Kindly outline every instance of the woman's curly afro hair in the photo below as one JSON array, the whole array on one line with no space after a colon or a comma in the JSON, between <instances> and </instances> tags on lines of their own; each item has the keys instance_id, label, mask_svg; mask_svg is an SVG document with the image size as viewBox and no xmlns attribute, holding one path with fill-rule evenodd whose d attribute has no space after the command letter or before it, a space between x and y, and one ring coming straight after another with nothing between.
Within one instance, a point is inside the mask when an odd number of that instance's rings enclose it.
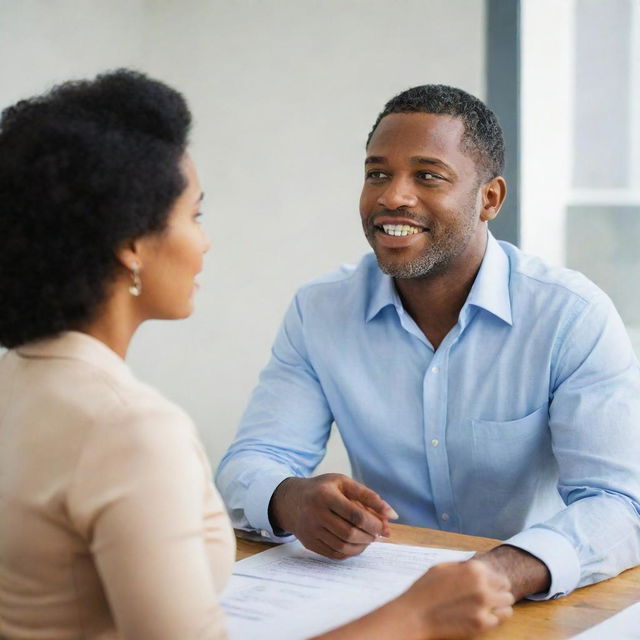
<instances>
[{"instance_id":1,"label":"woman's curly afro hair","mask_svg":"<svg viewBox=\"0 0 640 640\"><path fill-rule=\"evenodd\" d=\"M108 287L120 267L114 250L143 235L164 230L170 208L186 185L179 165L186 148L191 116L184 98L175 90L138 72L123 69L97 76L94 80L69 82L58 86L43 95L19 102L3 111L0 121L0 345L8 348L82 326L93 317L106 297Z\"/></svg>"}]
</instances>

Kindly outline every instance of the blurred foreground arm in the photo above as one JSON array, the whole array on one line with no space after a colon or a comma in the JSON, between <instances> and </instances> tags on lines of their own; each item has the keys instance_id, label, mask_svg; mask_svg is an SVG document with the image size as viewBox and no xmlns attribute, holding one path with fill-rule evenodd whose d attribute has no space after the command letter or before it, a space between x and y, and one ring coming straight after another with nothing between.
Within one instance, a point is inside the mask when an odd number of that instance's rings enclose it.
<instances>
[{"instance_id":1,"label":"blurred foreground arm","mask_svg":"<svg viewBox=\"0 0 640 640\"><path fill-rule=\"evenodd\" d=\"M508 579L493 570L486 564L475 560L459 563L447 563L433 567L399 597L371 613L340 628L319 636L314 640L353 640L374 637L378 640L425 640L437 638L466 638L494 628L512 614L511 606L514 602Z\"/></svg>"}]
</instances>

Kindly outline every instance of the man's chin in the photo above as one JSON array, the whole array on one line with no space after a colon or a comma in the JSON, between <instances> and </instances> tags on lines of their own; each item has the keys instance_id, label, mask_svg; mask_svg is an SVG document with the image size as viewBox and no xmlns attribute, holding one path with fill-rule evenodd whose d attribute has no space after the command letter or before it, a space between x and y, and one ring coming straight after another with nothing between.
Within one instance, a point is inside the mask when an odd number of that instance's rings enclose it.
<instances>
[{"instance_id":1,"label":"man's chin","mask_svg":"<svg viewBox=\"0 0 640 640\"><path fill-rule=\"evenodd\" d=\"M382 256L376 251L376 256L379 268L384 273L394 278L406 279L423 278L431 276L441 272L445 268L445 264L433 259L433 256L421 256L420 258L412 260L390 260L387 255Z\"/></svg>"},{"instance_id":2,"label":"man's chin","mask_svg":"<svg viewBox=\"0 0 640 640\"><path fill-rule=\"evenodd\" d=\"M412 262L401 263L388 261L382 261L378 258L378 265L382 272L394 278L411 278L422 277L427 274L423 272L419 265Z\"/></svg>"}]
</instances>

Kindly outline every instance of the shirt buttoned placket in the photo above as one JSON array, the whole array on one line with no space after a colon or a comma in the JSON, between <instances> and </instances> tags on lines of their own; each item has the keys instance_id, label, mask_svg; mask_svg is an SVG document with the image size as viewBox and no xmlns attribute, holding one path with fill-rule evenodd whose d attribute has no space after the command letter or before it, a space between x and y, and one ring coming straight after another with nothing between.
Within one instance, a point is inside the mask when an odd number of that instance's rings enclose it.
<instances>
[{"instance_id":1,"label":"shirt buttoned placket","mask_svg":"<svg viewBox=\"0 0 640 640\"><path fill-rule=\"evenodd\" d=\"M459 519L454 503L446 442L447 407L448 401L448 375L450 351L457 340L461 330L458 323L447 335L436 351L425 373L423 380L424 441L428 471L432 487L435 515L441 529L459 533Z\"/></svg>"},{"instance_id":2,"label":"shirt buttoned placket","mask_svg":"<svg viewBox=\"0 0 640 640\"><path fill-rule=\"evenodd\" d=\"M461 312L460 320L447 335L436 351L410 315L405 310L397 296L394 302L402 328L426 345L432 355L423 378L423 432L427 469L431 484L435 518L441 530L460 532L459 518L455 506L446 443L447 406L448 402L448 370L450 352L473 315L466 304Z\"/></svg>"}]
</instances>

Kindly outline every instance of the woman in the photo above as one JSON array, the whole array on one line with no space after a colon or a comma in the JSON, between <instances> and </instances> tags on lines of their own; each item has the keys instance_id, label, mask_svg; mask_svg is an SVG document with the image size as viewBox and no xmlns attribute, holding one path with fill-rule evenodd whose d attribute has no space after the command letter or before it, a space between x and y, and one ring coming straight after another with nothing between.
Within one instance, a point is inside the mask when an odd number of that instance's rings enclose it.
<instances>
[{"instance_id":1,"label":"woman","mask_svg":"<svg viewBox=\"0 0 640 640\"><path fill-rule=\"evenodd\" d=\"M217 597L230 573L234 557L234 536L221 501L210 481L210 469L192 422L181 410L132 376L124 361L131 338L145 319L179 319L191 315L197 275L209 243L199 223L202 195L196 171L186 149L191 117L183 98L169 87L135 72L121 70L86 81L65 84L40 97L18 103L4 112L0 125L0 344L9 348L0 364L0 638L130 638L135 640L225 638L224 619ZM463 635L490 627L509 614L512 601L506 582L478 561L432 569L401 597L370 615L328 634L326 638L420 638Z\"/></svg>"}]
</instances>

